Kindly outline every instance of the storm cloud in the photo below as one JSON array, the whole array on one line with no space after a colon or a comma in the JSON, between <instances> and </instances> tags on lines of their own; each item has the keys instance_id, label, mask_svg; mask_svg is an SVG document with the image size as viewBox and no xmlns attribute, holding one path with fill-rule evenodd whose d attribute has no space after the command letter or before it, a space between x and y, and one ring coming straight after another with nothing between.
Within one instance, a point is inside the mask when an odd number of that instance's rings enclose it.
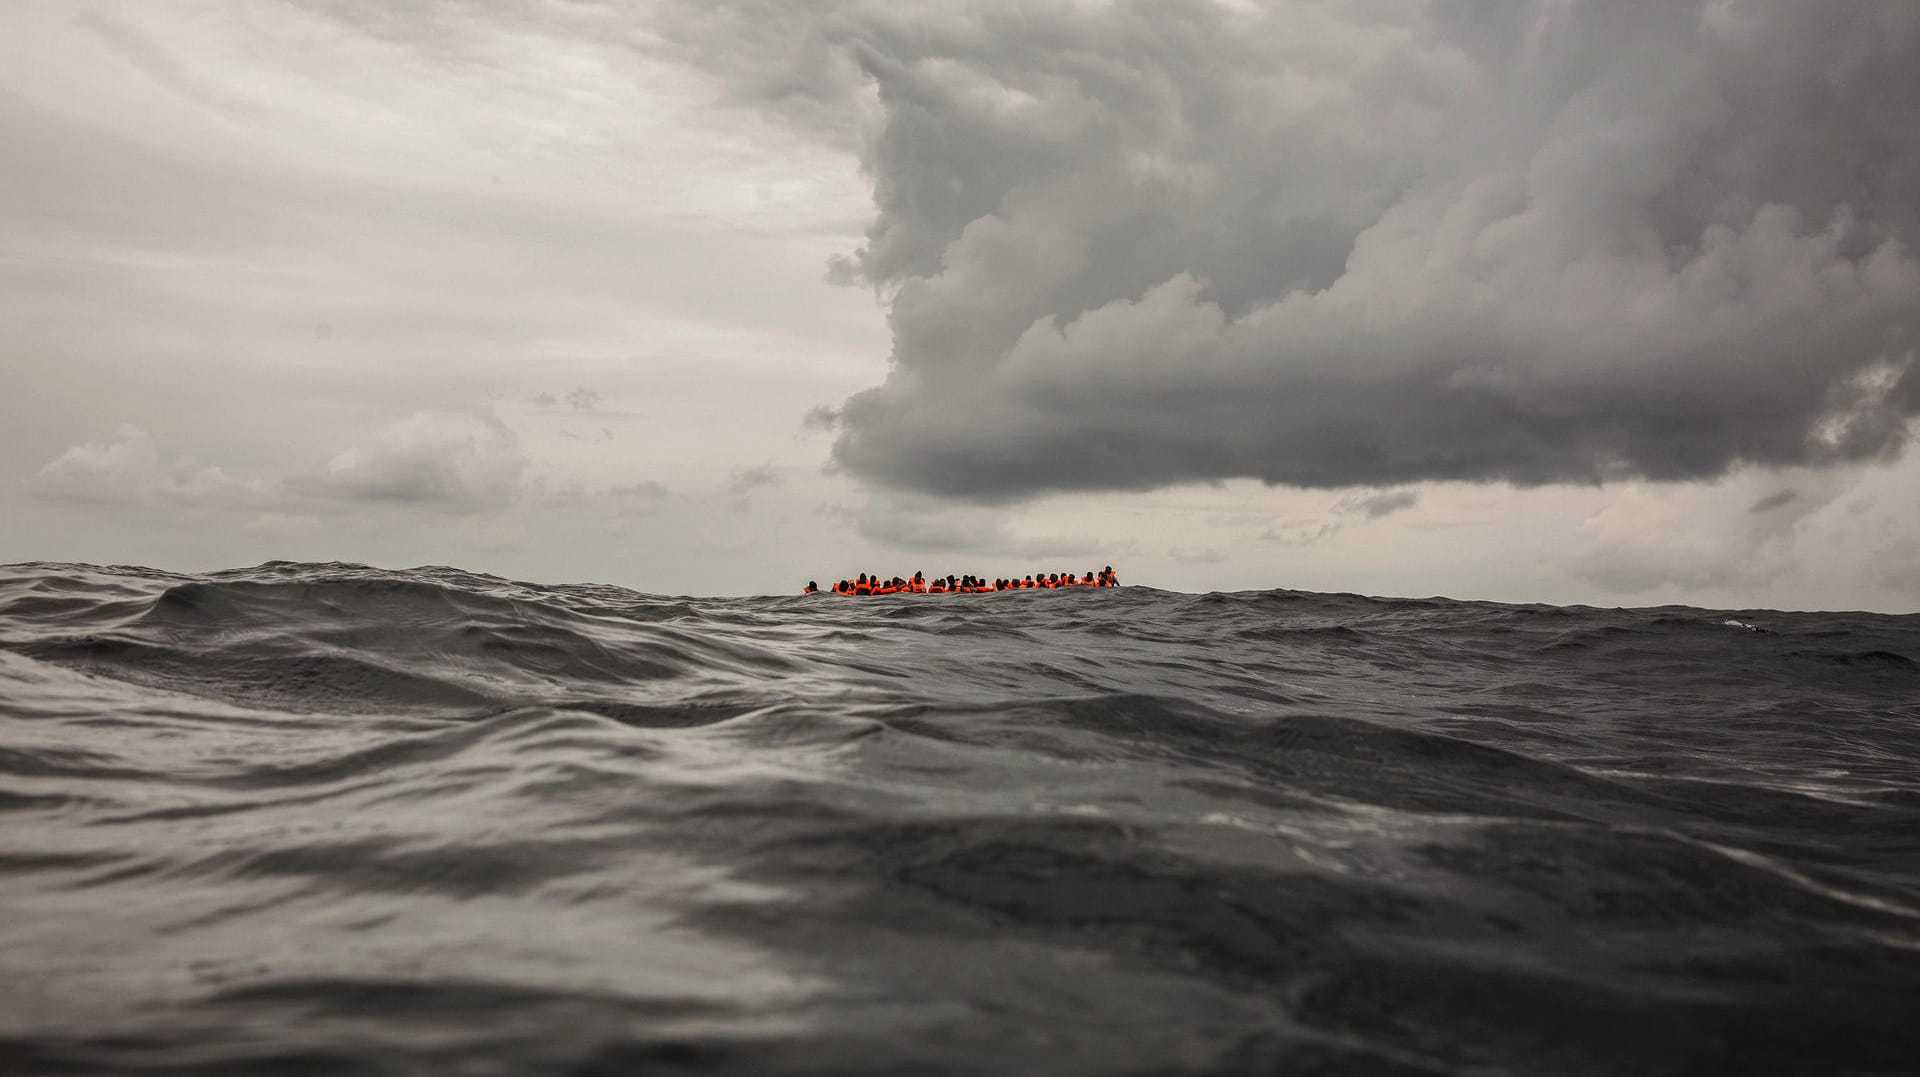
<instances>
[{"instance_id":1,"label":"storm cloud","mask_svg":"<svg viewBox=\"0 0 1920 1077\"><path fill-rule=\"evenodd\" d=\"M1898 455L1919 400L1920 271L1914 253L1920 163L1920 12L1904 0L1822 5L1790 0L1485 0L1478 2L1230 5L1192 0L1170 3L946 5L733 3L686 10L664 34L730 83L737 98L839 132L856 123L877 209L863 247L833 264L834 275L871 284L888 301L894 353L886 380L836 408L835 463L884 487L991 502L1062 490L1132 489L1241 477L1310 488L1464 479L1522 484L1713 478L1741 465L1812 466Z\"/></svg>"}]
</instances>

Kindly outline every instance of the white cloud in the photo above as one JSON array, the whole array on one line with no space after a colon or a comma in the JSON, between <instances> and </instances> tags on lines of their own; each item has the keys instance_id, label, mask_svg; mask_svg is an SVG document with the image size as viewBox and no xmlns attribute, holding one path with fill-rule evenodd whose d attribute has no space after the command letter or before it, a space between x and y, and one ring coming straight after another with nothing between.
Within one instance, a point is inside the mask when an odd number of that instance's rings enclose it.
<instances>
[{"instance_id":1,"label":"white cloud","mask_svg":"<svg viewBox=\"0 0 1920 1077\"><path fill-rule=\"evenodd\" d=\"M1730 594L1763 590L1786 575L1806 571L1803 544L1820 513L1842 496L1858 477L1812 471L1794 472L1792 489L1780 490L1781 475L1747 470L1704 490L1643 486L1613 491L1604 506L1580 523L1571 563L1578 576L1614 595L1655 596L1666 594Z\"/></svg>"},{"instance_id":2,"label":"white cloud","mask_svg":"<svg viewBox=\"0 0 1920 1077\"><path fill-rule=\"evenodd\" d=\"M29 490L41 500L102 508L151 508L181 511L209 509L259 511L263 521L299 521L330 503L466 514L508 509L534 489L528 478L529 461L513 432L496 418L471 414L417 413L374 432L364 444L338 451L324 467L298 472L276 480L234 477L220 466L202 464L188 456L165 456L147 431L124 424L112 440L92 441L71 447L39 470L29 482Z\"/></svg>"},{"instance_id":3,"label":"white cloud","mask_svg":"<svg viewBox=\"0 0 1920 1077\"><path fill-rule=\"evenodd\" d=\"M28 483L32 495L47 501L99 507L174 508L237 503L259 495L258 487L232 478L218 466L202 464L187 456L163 457L150 434L136 426L121 425L112 440L91 441L70 448L40 469Z\"/></svg>"},{"instance_id":4,"label":"white cloud","mask_svg":"<svg viewBox=\"0 0 1920 1077\"><path fill-rule=\"evenodd\" d=\"M285 484L295 494L331 501L427 509L460 514L496 511L513 505L527 493L528 460L512 431L492 416L417 413L384 429L369 444L344 450L333 457L324 470L292 477Z\"/></svg>"}]
</instances>

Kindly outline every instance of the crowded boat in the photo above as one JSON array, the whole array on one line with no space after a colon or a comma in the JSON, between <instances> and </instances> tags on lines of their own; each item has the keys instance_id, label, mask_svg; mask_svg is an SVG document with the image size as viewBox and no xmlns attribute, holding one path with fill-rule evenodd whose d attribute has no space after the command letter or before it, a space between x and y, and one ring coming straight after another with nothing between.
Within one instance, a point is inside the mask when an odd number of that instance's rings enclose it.
<instances>
[{"instance_id":1,"label":"crowded boat","mask_svg":"<svg viewBox=\"0 0 1920 1077\"><path fill-rule=\"evenodd\" d=\"M1110 565L1097 572L1090 570L1079 576L1071 572L1033 573L1025 576L989 579L972 575L950 575L928 579L918 570L910 578L898 576L883 578L876 574L860 573L856 578L839 580L824 592L815 581L809 581L802 593L831 593L850 596L901 594L992 593L1014 590L1053 589L1072 587L1119 587L1117 575Z\"/></svg>"}]
</instances>

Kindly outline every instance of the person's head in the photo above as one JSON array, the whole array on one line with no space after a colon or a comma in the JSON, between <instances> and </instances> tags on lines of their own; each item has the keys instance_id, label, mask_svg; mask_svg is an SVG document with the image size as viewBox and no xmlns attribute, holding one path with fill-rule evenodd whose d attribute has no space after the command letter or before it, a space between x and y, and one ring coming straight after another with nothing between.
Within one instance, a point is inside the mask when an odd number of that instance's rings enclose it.
<instances>
[{"instance_id":1,"label":"person's head","mask_svg":"<svg viewBox=\"0 0 1920 1077\"><path fill-rule=\"evenodd\" d=\"M863 584L867 582L869 577L863 572L858 575L857 583Z\"/></svg>"},{"instance_id":2,"label":"person's head","mask_svg":"<svg viewBox=\"0 0 1920 1077\"><path fill-rule=\"evenodd\" d=\"M810 580L806 586L806 591L817 591L818 587L817 582Z\"/></svg>"}]
</instances>

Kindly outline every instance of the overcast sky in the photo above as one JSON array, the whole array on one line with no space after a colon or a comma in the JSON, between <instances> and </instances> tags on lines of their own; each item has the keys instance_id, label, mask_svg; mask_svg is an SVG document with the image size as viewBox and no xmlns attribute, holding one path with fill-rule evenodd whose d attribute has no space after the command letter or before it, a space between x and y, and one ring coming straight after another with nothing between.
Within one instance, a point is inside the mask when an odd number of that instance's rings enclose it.
<instances>
[{"instance_id":1,"label":"overcast sky","mask_svg":"<svg viewBox=\"0 0 1920 1077\"><path fill-rule=\"evenodd\" d=\"M997 3L506 0L409 6L366 0L11 3L0 17L0 557L214 569L278 558L452 565L542 581L606 581L664 593L780 593L862 571L1003 574L1115 565L1124 581L1191 590L1279 587L1557 602L1920 610L1920 455L1908 447L1920 374L1920 7L1908 0L1329 0Z\"/></svg>"}]
</instances>

